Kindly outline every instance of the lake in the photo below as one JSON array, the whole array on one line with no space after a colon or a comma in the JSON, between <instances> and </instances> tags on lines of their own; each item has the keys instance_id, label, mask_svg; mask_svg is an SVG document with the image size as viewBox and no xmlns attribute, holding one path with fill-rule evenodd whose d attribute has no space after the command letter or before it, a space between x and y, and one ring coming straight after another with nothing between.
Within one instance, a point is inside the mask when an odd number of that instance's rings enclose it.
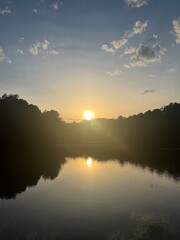
<instances>
[{"instance_id":1,"label":"lake","mask_svg":"<svg viewBox=\"0 0 180 240\"><path fill-rule=\"evenodd\" d=\"M48 154L31 153L24 151L13 152L5 151L1 160L0 181L0 240L15 240L66 240L70 239L85 240L128 240L146 240L180 239L180 231L179 227L180 219L180 174L178 161L179 157L179 153L175 155L168 151L164 151L162 155L145 153L140 156L136 153L136 157L132 154L126 158L126 155L120 154L113 152L115 154L107 153L105 149L99 154L92 154L87 152L83 155L81 150L78 157L78 151L63 155L52 152Z\"/></svg>"}]
</instances>

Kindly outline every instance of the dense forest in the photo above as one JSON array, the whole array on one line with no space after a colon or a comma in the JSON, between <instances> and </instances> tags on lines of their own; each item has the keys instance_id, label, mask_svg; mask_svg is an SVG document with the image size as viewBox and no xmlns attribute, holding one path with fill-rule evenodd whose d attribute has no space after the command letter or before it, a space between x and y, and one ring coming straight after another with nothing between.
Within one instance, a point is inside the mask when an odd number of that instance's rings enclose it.
<instances>
[{"instance_id":1,"label":"dense forest","mask_svg":"<svg viewBox=\"0 0 180 240\"><path fill-rule=\"evenodd\" d=\"M180 148L180 129L179 125L180 121L180 103L171 103L167 106L142 113L125 118L120 116L116 119L95 119L90 121L86 121L69 123L64 122L57 111L52 110L43 112L35 105L30 104L26 101L19 98L18 94L12 95L8 95L4 94L0 99L0 146L6 147L21 146L27 145L25 146L53 145L58 144L65 145L74 145L93 144L98 145L105 144L123 149L130 147L143 147L166 148Z\"/></svg>"},{"instance_id":2,"label":"dense forest","mask_svg":"<svg viewBox=\"0 0 180 240\"><path fill-rule=\"evenodd\" d=\"M47 111L41 112L37 106L30 104L26 101L19 98L18 94L12 95L8 95L4 94L0 99L0 145L3 146L32 145L36 145L50 143L54 143L59 141L60 128L62 122L57 111Z\"/></svg>"}]
</instances>

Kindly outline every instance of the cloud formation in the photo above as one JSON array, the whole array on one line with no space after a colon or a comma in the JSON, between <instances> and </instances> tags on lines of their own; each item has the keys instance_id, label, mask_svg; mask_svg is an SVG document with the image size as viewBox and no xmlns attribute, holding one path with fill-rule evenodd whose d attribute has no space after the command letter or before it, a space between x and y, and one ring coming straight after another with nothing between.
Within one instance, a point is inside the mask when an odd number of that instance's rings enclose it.
<instances>
[{"instance_id":1,"label":"cloud formation","mask_svg":"<svg viewBox=\"0 0 180 240\"><path fill-rule=\"evenodd\" d=\"M176 68L171 68L167 71L170 73L175 73L177 71Z\"/></svg>"},{"instance_id":2,"label":"cloud formation","mask_svg":"<svg viewBox=\"0 0 180 240\"><path fill-rule=\"evenodd\" d=\"M50 56L55 56L59 55L59 51L54 48L54 46L51 46L48 40L45 39L45 40L41 42L37 41L31 45L32 46L28 49L29 53L35 56L40 55L38 54L43 53ZM22 55L25 55L26 54L23 50L19 49L18 48L16 52ZM45 54L43 57L46 59Z\"/></svg>"},{"instance_id":3,"label":"cloud formation","mask_svg":"<svg viewBox=\"0 0 180 240\"><path fill-rule=\"evenodd\" d=\"M49 45L49 44L48 40L45 40L41 42L37 42L33 44L32 45L30 49L29 47L29 52L33 55L37 55L42 52L48 49Z\"/></svg>"},{"instance_id":4,"label":"cloud formation","mask_svg":"<svg viewBox=\"0 0 180 240\"><path fill-rule=\"evenodd\" d=\"M3 48L1 46L0 49L0 62L5 62L9 64L13 63L12 62L12 60L8 59L4 52Z\"/></svg>"},{"instance_id":5,"label":"cloud formation","mask_svg":"<svg viewBox=\"0 0 180 240\"><path fill-rule=\"evenodd\" d=\"M117 69L107 72L108 75L114 77L112 76L117 76L122 75L122 71L121 71Z\"/></svg>"},{"instance_id":6,"label":"cloud formation","mask_svg":"<svg viewBox=\"0 0 180 240\"><path fill-rule=\"evenodd\" d=\"M139 21L136 21L134 25L132 30L125 33L123 37L121 39L117 40L113 40L109 45L105 44L101 45L101 49L108 53L114 53L119 49L126 45L128 42L128 38L134 37L135 35L140 34L141 34L146 30L148 23L147 21L143 22ZM133 48L126 48L126 50L124 54L127 55L133 53L134 53L135 49Z\"/></svg>"},{"instance_id":7,"label":"cloud formation","mask_svg":"<svg viewBox=\"0 0 180 240\"><path fill-rule=\"evenodd\" d=\"M161 46L157 44L152 45L146 45L140 44L136 49L134 54L130 57L129 66L130 67L146 67L151 63L160 62L161 60L161 56L165 54L166 49L161 47Z\"/></svg>"},{"instance_id":8,"label":"cloud formation","mask_svg":"<svg viewBox=\"0 0 180 240\"><path fill-rule=\"evenodd\" d=\"M147 5L148 1L149 0L125 0L125 3L129 6L134 8L135 6L137 8Z\"/></svg>"},{"instance_id":9,"label":"cloud formation","mask_svg":"<svg viewBox=\"0 0 180 240\"><path fill-rule=\"evenodd\" d=\"M115 51L115 49L111 47L110 48L107 44L103 44L101 47L102 50L108 53L114 53Z\"/></svg>"},{"instance_id":10,"label":"cloud formation","mask_svg":"<svg viewBox=\"0 0 180 240\"><path fill-rule=\"evenodd\" d=\"M18 41L20 42L24 41L24 37L20 37Z\"/></svg>"},{"instance_id":11,"label":"cloud formation","mask_svg":"<svg viewBox=\"0 0 180 240\"><path fill-rule=\"evenodd\" d=\"M36 14L38 13L38 10L37 9L33 9L33 13Z\"/></svg>"},{"instance_id":12,"label":"cloud formation","mask_svg":"<svg viewBox=\"0 0 180 240\"><path fill-rule=\"evenodd\" d=\"M53 50L48 50L46 53L49 55L55 55L53 56L58 55L59 55L59 51L52 49Z\"/></svg>"},{"instance_id":13,"label":"cloud formation","mask_svg":"<svg viewBox=\"0 0 180 240\"><path fill-rule=\"evenodd\" d=\"M38 5L42 4L46 1L44 0L39 0L37 4Z\"/></svg>"},{"instance_id":14,"label":"cloud formation","mask_svg":"<svg viewBox=\"0 0 180 240\"><path fill-rule=\"evenodd\" d=\"M11 12L11 10L7 7L3 9L0 9L0 14L4 15L5 14L10 14Z\"/></svg>"},{"instance_id":15,"label":"cloud formation","mask_svg":"<svg viewBox=\"0 0 180 240\"><path fill-rule=\"evenodd\" d=\"M158 76L155 74L149 74L148 77L152 78L156 78Z\"/></svg>"},{"instance_id":16,"label":"cloud formation","mask_svg":"<svg viewBox=\"0 0 180 240\"><path fill-rule=\"evenodd\" d=\"M176 34L176 43L179 44L180 44L180 18L176 19L178 20L173 20L173 27Z\"/></svg>"},{"instance_id":17,"label":"cloud formation","mask_svg":"<svg viewBox=\"0 0 180 240\"><path fill-rule=\"evenodd\" d=\"M101 47L101 49L108 53L115 53L116 51L117 50L123 47L128 41L126 38L124 38L117 40L113 40L110 44L110 46L106 45L108 44L103 44Z\"/></svg>"},{"instance_id":18,"label":"cloud formation","mask_svg":"<svg viewBox=\"0 0 180 240\"><path fill-rule=\"evenodd\" d=\"M131 68L128 64L126 64L122 66L125 68L130 69Z\"/></svg>"},{"instance_id":19,"label":"cloud formation","mask_svg":"<svg viewBox=\"0 0 180 240\"><path fill-rule=\"evenodd\" d=\"M52 5L52 6L54 10L58 10L59 8L57 1L56 3L55 1Z\"/></svg>"},{"instance_id":20,"label":"cloud formation","mask_svg":"<svg viewBox=\"0 0 180 240\"><path fill-rule=\"evenodd\" d=\"M126 44L128 40L124 38L117 40L115 40L110 43L113 48L115 49L119 49L123 47L125 44L126 46Z\"/></svg>"},{"instance_id":21,"label":"cloud formation","mask_svg":"<svg viewBox=\"0 0 180 240\"><path fill-rule=\"evenodd\" d=\"M17 49L16 52L22 55L24 55L24 51L21 49Z\"/></svg>"},{"instance_id":22,"label":"cloud formation","mask_svg":"<svg viewBox=\"0 0 180 240\"><path fill-rule=\"evenodd\" d=\"M1 46L0 48L0 61L3 61L6 57L6 55L5 55L3 50Z\"/></svg>"},{"instance_id":23,"label":"cloud formation","mask_svg":"<svg viewBox=\"0 0 180 240\"><path fill-rule=\"evenodd\" d=\"M136 48L132 47L127 47L125 50L124 55L130 55L136 52Z\"/></svg>"},{"instance_id":24,"label":"cloud formation","mask_svg":"<svg viewBox=\"0 0 180 240\"><path fill-rule=\"evenodd\" d=\"M11 64L12 62L12 60L8 59L7 58L6 63Z\"/></svg>"},{"instance_id":25,"label":"cloud formation","mask_svg":"<svg viewBox=\"0 0 180 240\"><path fill-rule=\"evenodd\" d=\"M136 34L140 34L144 32L145 31L148 24L148 22L147 21L143 22L139 21L135 21L137 22L135 23L133 29L128 35L128 37L134 37Z\"/></svg>"}]
</instances>

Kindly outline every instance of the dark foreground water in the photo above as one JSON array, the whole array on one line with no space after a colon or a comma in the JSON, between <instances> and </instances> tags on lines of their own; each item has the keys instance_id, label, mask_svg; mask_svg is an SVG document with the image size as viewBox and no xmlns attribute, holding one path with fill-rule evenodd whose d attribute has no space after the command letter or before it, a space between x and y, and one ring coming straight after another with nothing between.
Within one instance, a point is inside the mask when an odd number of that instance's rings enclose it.
<instances>
[{"instance_id":1,"label":"dark foreground water","mask_svg":"<svg viewBox=\"0 0 180 240\"><path fill-rule=\"evenodd\" d=\"M171 154L163 153L163 158L158 160L158 156L145 158L136 156L135 160L130 161L133 156L126 160L124 156L117 158L111 157L105 153L103 160L103 153L97 160L94 156L79 157L77 155L73 157L73 153L67 157L54 154L37 155L35 161L32 154L21 151L17 153L13 152L9 155L8 151L3 154L3 160L1 160L0 181L0 239L15 240L71 240L75 239L80 240L145 240L180 239L180 189L178 159L170 158Z\"/></svg>"}]
</instances>

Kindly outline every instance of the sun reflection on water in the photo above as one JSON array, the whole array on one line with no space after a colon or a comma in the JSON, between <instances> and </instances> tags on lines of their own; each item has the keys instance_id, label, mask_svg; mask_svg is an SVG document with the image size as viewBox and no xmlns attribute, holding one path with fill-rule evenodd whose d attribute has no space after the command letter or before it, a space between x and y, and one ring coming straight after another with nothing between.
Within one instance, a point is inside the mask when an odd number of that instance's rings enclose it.
<instances>
[{"instance_id":1,"label":"sun reflection on water","mask_svg":"<svg viewBox=\"0 0 180 240\"><path fill-rule=\"evenodd\" d=\"M89 167L91 167L93 162L92 158L88 157L86 161L86 165Z\"/></svg>"}]
</instances>

